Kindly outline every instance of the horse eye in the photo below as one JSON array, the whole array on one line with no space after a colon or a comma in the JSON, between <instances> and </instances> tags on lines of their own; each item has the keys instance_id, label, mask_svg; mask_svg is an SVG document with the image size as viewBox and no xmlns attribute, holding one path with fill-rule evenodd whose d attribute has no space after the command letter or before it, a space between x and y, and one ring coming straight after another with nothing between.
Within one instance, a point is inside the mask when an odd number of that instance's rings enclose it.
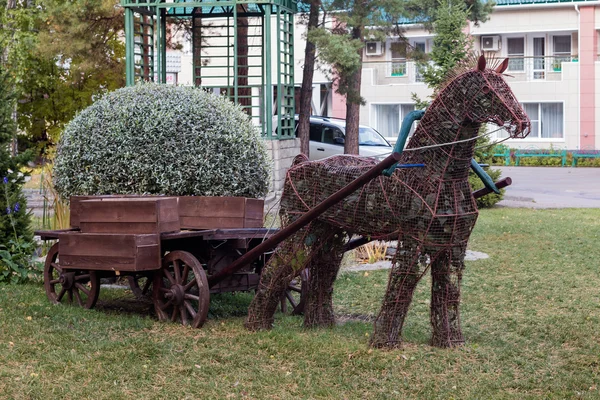
<instances>
[{"instance_id":1,"label":"horse eye","mask_svg":"<svg viewBox=\"0 0 600 400\"><path fill-rule=\"evenodd\" d=\"M485 94L488 94L490 90L491 89L487 86L483 86L482 88L482 92Z\"/></svg>"}]
</instances>

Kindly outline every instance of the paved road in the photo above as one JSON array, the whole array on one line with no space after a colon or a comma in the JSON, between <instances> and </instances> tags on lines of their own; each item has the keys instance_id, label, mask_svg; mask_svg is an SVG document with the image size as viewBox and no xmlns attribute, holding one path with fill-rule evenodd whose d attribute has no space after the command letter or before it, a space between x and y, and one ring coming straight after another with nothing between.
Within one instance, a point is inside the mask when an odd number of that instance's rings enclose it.
<instances>
[{"instance_id":1,"label":"paved road","mask_svg":"<svg viewBox=\"0 0 600 400\"><path fill-rule=\"evenodd\" d=\"M502 169L502 177L511 177L513 184L507 188L504 200L498 203L499 206L512 207L551 208L600 208L600 168L544 167L492 167Z\"/></svg>"}]
</instances>

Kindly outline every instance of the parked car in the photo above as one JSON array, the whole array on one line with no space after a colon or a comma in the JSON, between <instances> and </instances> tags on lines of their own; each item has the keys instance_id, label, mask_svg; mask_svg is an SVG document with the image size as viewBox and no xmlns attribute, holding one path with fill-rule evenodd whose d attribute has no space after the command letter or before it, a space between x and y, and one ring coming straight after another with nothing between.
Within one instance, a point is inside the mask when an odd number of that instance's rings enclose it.
<instances>
[{"instance_id":1,"label":"parked car","mask_svg":"<svg viewBox=\"0 0 600 400\"><path fill-rule=\"evenodd\" d=\"M310 116L310 159L315 160L324 158L335 155L344 154L345 132L345 120L330 117ZM371 157L381 160L393 152L393 147L385 138L374 129L370 127L361 125L359 128L359 155L366 157ZM298 116L296 116L296 130L297 128Z\"/></svg>"}]
</instances>

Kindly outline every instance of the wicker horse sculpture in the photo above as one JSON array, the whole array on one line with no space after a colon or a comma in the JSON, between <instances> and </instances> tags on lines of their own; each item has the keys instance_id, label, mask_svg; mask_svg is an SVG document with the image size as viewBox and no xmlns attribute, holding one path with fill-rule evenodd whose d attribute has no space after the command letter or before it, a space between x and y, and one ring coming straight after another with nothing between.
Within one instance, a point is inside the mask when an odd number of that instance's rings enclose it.
<instances>
[{"instance_id":1,"label":"wicker horse sculpture","mask_svg":"<svg viewBox=\"0 0 600 400\"><path fill-rule=\"evenodd\" d=\"M525 137L529 131L530 121L501 75L508 65L508 60L491 68L486 68L486 59L482 56L460 65L439 92L421 120L398 164L424 164L424 168L398 169L389 177L380 176L331 208L296 234L279 245L262 272L259 287L250 307L246 327L251 330L268 329L272 326L274 312L289 283L300 270L308 266L310 279L304 326L325 326L335 323L332 304L333 285L340 265L346 240L351 234L376 238L398 236L398 248L393 260L387 290L371 338L371 347L395 347L401 345L401 331L416 285L427 269L431 269L432 279L431 317L433 346L450 347L464 342L459 319L460 286L467 243L479 213L468 182L469 168L481 123L489 122L504 127L511 137ZM313 162L300 154L288 172L281 203L280 214L284 227L374 165L375 161L354 156L337 156Z\"/></svg>"}]
</instances>

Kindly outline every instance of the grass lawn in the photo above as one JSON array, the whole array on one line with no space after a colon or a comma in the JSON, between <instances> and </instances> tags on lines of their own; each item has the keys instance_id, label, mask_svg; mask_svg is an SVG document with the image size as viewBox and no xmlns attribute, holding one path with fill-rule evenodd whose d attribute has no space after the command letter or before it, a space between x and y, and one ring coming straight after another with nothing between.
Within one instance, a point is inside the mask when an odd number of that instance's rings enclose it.
<instances>
[{"instance_id":1,"label":"grass lawn","mask_svg":"<svg viewBox=\"0 0 600 400\"><path fill-rule=\"evenodd\" d=\"M600 210L539 210L499 209L482 211L469 248L490 254L490 259L468 262L463 281L462 322L466 345L457 349L437 349L429 346L429 280L421 282L404 330L405 344L401 350L389 351L367 349L368 336L388 279L385 271L341 273L336 284L336 309L345 321L333 329L303 330L301 317L277 315L275 328L271 332L249 333L242 327L250 294L212 296L209 320L200 331L154 320L147 312L148 304L133 301L121 290L103 289L97 310L84 310L73 306L50 306L40 285L0 285L0 398L15 399L92 398L96 399L167 398L218 399L397 399L404 398L481 399L500 398L529 399L600 398Z\"/></svg>"}]
</instances>

